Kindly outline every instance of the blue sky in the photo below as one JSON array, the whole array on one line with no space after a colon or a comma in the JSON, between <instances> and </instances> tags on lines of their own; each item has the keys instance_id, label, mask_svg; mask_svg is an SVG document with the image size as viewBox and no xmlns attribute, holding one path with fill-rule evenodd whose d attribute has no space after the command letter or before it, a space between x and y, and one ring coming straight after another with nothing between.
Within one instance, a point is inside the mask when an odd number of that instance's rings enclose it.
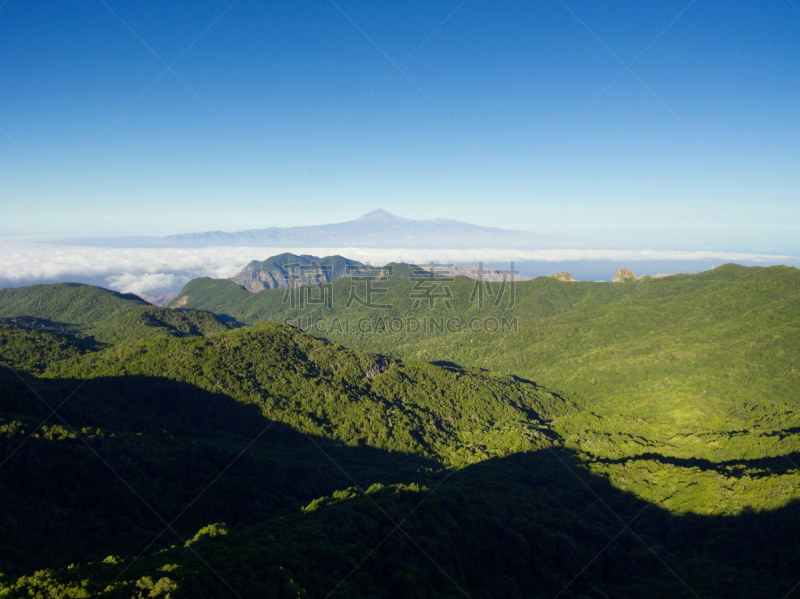
<instances>
[{"instance_id":1,"label":"blue sky","mask_svg":"<svg viewBox=\"0 0 800 599\"><path fill-rule=\"evenodd\" d=\"M756 2L489 2L477 0L414 3L311 0L298 2L122 2L111 0L76 3L10 0L0 7L0 171L0 232L13 235L129 235L307 225L348 220L379 207L410 218L450 217L469 222L567 236L627 247L800 253L800 8L787 0Z\"/></svg>"}]
</instances>

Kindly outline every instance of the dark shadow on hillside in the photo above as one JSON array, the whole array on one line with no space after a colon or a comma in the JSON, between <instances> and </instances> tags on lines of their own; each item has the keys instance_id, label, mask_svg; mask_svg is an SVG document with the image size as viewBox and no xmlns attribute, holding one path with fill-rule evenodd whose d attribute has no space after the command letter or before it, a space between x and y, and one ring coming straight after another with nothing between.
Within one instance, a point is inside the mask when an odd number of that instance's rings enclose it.
<instances>
[{"instance_id":1,"label":"dark shadow on hillside","mask_svg":"<svg viewBox=\"0 0 800 599\"><path fill-rule=\"evenodd\" d=\"M464 372L464 367L460 365L450 361L433 361L429 363L431 364L446 369L452 372Z\"/></svg>"},{"instance_id":2,"label":"dark shadow on hillside","mask_svg":"<svg viewBox=\"0 0 800 599\"><path fill-rule=\"evenodd\" d=\"M13 331L18 330L55 335L65 340L83 353L90 351L99 351L108 345L96 341L93 336L83 334L77 326L67 323L29 316L0 317L0 331Z\"/></svg>"},{"instance_id":3,"label":"dark shadow on hillside","mask_svg":"<svg viewBox=\"0 0 800 599\"><path fill-rule=\"evenodd\" d=\"M194 312L201 312L212 316L232 329L240 328L246 326L246 325L238 320L234 317L223 313L215 313L209 310L189 308L174 307L169 309L179 312L191 313Z\"/></svg>"},{"instance_id":4,"label":"dark shadow on hillside","mask_svg":"<svg viewBox=\"0 0 800 599\"><path fill-rule=\"evenodd\" d=\"M606 479L591 475L575 453L560 448L483 461L451 474L439 487L433 480L425 490L388 488L362 496L332 498L310 513L299 512L281 521L270 520L226 540L199 545L203 555L221 565L236 562L238 569L227 580L243 598L265 596L275 581L254 587L252 580L237 574L276 564L291 564L291 576L313 597L353 597L431 597L530 598L674 598L784 597L797 582L800 554L794 533L800 523L800 502L769 513L748 513L735 517L677 516L611 486ZM202 567L196 568L204 589L215 589L206 596L226 597L228 592ZM337 586L352 571L345 584ZM163 559L178 560L177 554Z\"/></svg>"},{"instance_id":5,"label":"dark shadow on hillside","mask_svg":"<svg viewBox=\"0 0 800 599\"><path fill-rule=\"evenodd\" d=\"M559 572L548 576L553 583L541 596L554 596L584 565L589 567L571 585L566 597L600 597L599 590L612 597L691 597L684 582L700 597L783 597L800 579L800 546L792 533L800 524L800 501L771 512L745 513L738 516L678 516L612 486L605 478L591 474L575 452L563 449L554 449L490 460L467 468L452 477L453 492L459 498L448 505L472 505L472 519L477 523L484 515L505 518L506 526L496 533L506 538L491 551L491 542L469 543L476 553L469 561L476 588L492 572L515 578L519 591L508 596L537 596L537 583L529 573ZM617 533L622 533L604 550ZM528 577L528 586L521 584Z\"/></svg>"},{"instance_id":6,"label":"dark shadow on hillside","mask_svg":"<svg viewBox=\"0 0 800 599\"><path fill-rule=\"evenodd\" d=\"M545 392L551 395L561 401L572 409L579 409L585 407L585 401L575 397L568 398L562 394L548 387L539 384L534 381L515 375L510 375L510 378L519 383L530 385L537 389ZM552 420L545 420L548 424Z\"/></svg>"},{"instance_id":7,"label":"dark shadow on hillside","mask_svg":"<svg viewBox=\"0 0 800 599\"><path fill-rule=\"evenodd\" d=\"M691 597L690 587L699 597L783 597L798 580L800 550L795 533L800 527L800 503L767 513L748 513L733 517L675 516L612 486L605 478L591 474L575 452L559 448L482 461L453 473L444 473L432 460L365 447L351 447L317 437L312 440L287 425L267 421L256 405L245 405L182 383L149 377L93 378L62 408L65 419L142 498L169 522L183 511L225 468L229 469L176 521L175 528L188 538L207 523L225 521L235 532L224 541L231 555L209 545L207 558L238 566L225 576L243 598L268 595L241 572L258 572L279 563L291 564L292 576L314 596L324 596L362 560L367 559L334 597L462 597L454 582L472 597L553 597L566 588L560 597ZM165 526L85 445L64 430L46 430L26 443L0 470L0 556L2 572L18 572L101 559L107 555L135 556L147 546ZM25 424L25 432L0 445L1 461L49 412L19 381L3 375L0 390L1 413ZM330 459L352 475L359 485L419 482L434 492L382 490L306 513L298 509L316 498L354 485ZM27 379L52 406L66 397L81 381ZM199 569L208 597L219 582L203 568ZM147 552L181 542L168 531ZM269 428L243 455L234 460L269 424ZM404 532L391 531L399 521Z\"/></svg>"},{"instance_id":8,"label":"dark shadow on hillside","mask_svg":"<svg viewBox=\"0 0 800 599\"><path fill-rule=\"evenodd\" d=\"M598 458L592 461L605 464L627 464L642 461L653 461L683 468L694 468L704 471L712 471L724 476L738 478L745 476L752 478L761 478L786 474L790 472L797 472L800 461L800 452L794 452L779 456L746 460L731 460L715 462L701 458L678 458L649 452L634 456L622 458Z\"/></svg>"},{"instance_id":9,"label":"dark shadow on hillside","mask_svg":"<svg viewBox=\"0 0 800 599\"><path fill-rule=\"evenodd\" d=\"M30 316L16 316L14 317L4 317L0 318L0 328L4 328L19 329L68 335L77 333L78 329L74 325Z\"/></svg>"},{"instance_id":10,"label":"dark shadow on hillside","mask_svg":"<svg viewBox=\"0 0 800 599\"><path fill-rule=\"evenodd\" d=\"M782 439L783 437L795 434L800 433L800 427L790 427L792 428L783 429L766 433L761 433L765 436L769 437L778 436Z\"/></svg>"},{"instance_id":11,"label":"dark shadow on hillside","mask_svg":"<svg viewBox=\"0 0 800 599\"><path fill-rule=\"evenodd\" d=\"M315 498L356 483L365 489L374 483L412 482L442 468L438 463L417 456L383 451L369 447L352 447L321 437L311 438L285 424L266 419L257 405L247 405L184 383L159 378L136 376L89 379L59 411L69 427L55 415L17 450L18 445L50 414L50 409L7 369L0 372L0 412L5 420L23 423L12 437L0 435L0 463L10 457L0 470L0 496L3 504L0 531L0 572L30 571L46 566L55 567L102 558L110 554L138 554L165 526L161 519L170 521L189 506L174 527L189 536L210 521L222 520L233 526L261 521L284 510L295 511ZM50 407L56 407L82 383L78 380L48 380L22 375ZM156 546L177 542L175 535L167 533ZM205 488L224 470L225 474L204 492ZM91 449L73 435L73 430L86 440Z\"/></svg>"}]
</instances>

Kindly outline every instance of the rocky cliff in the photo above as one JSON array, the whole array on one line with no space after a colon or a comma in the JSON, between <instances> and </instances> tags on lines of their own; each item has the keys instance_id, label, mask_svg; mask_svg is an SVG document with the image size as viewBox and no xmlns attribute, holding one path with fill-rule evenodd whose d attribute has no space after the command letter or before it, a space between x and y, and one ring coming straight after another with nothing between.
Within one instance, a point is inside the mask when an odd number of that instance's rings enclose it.
<instances>
[{"instance_id":1,"label":"rocky cliff","mask_svg":"<svg viewBox=\"0 0 800 599\"><path fill-rule=\"evenodd\" d=\"M297 255L289 253L285 253L267 259L263 261L252 261L238 274L229 280L241 285L249 291L255 293L266 289L287 288L291 276L301 276L296 281L300 283L315 283L319 284L328 283L349 273L353 274L372 271L373 267L339 256L331 256L320 258L309 255Z\"/></svg>"},{"instance_id":2,"label":"rocky cliff","mask_svg":"<svg viewBox=\"0 0 800 599\"><path fill-rule=\"evenodd\" d=\"M612 279L612 283L618 283L625 282L631 280L638 280L635 274L630 268L623 268L616 271Z\"/></svg>"}]
</instances>

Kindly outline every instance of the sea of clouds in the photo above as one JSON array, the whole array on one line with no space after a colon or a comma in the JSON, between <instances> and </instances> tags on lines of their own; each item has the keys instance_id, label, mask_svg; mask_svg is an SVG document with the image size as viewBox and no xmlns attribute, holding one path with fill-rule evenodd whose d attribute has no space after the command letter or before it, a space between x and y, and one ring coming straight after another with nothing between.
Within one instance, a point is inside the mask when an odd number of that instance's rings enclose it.
<instances>
[{"instance_id":1,"label":"sea of clouds","mask_svg":"<svg viewBox=\"0 0 800 599\"><path fill-rule=\"evenodd\" d=\"M40 243L5 239L0 242L0 286L12 286L69 281L96 284L119 291L159 297L176 292L191 279L199 277L226 278L233 276L252 260L260 260L284 252L284 248L255 247L183 248L106 248ZM559 264L594 263L608 263L618 268L640 264L678 265L735 262L749 264L797 264L799 259L791 256L728 252L664 250L573 249L521 250L494 249L450 250L347 248L296 248L291 253L324 256L337 254L374 265L383 265L391 262L476 264L480 262L496 265L511 262L542 265L542 269L559 270Z\"/></svg>"}]
</instances>

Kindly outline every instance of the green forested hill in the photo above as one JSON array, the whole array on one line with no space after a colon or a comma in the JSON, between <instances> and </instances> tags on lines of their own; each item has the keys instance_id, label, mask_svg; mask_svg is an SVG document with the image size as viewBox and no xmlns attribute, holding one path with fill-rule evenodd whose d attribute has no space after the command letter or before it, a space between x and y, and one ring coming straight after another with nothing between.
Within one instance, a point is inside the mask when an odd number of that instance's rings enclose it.
<instances>
[{"instance_id":1,"label":"green forested hill","mask_svg":"<svg viewBox=\"0 0 800 599\"><path fill-rule=\"evenodd\" d=\"M37 378L4 370L0 387L0 494L4 507L0 523L0 597L217 597L373 597L480 597L670 597L693 596L724 597L732 587L753 598L778 596L790 590L799 556L791 533L799 523L796 505L785 501L773 511L737 515L678 515L662 497L645 502L620 488L608 471L625 462L599 464L585 453L567 448L554 425L582 414L581 406L525 381L480 370L400 362L326 343L275 323L200 338L128 340L98 352L66 357ZM759 494L759 480L792 476L758 460L741 460L750 493ZM694 484L706 485L719 479L744 484L723 465L698 461Z\"/></svg>"},{"instance_id":2,"label":"green forested hill","mask_svg":"<svg viewBox=\"0 0 800 599\"><path fill-rule=\"evenodd\" d=\"M800 523L800 431L795 370L798 282L795 269L725 267L707 273L612 285L539 280L517 285L514 310L469 304L474 282L459 276L451 285L453 308L411 310L413 286L403 268L376 301L395 305L390 311L344 308L349 288L335 281L333 312L314 305L290 311L281 291L250 294L230 282L194 280L176 301L245 322L274 319L308 327L311 316L327 319L310 330L329 343L273 321L231 330L181 329L174 324L211 316L191 310L154 312L141 304L120 314L125 298L96 295L84 307L106 306L82 321L72 303L7 301L15 310L0 325L0 356L5 364L0 379L0 597L410 597L784 597L796 585L800 554L793 532ZM516 328L500 332L391 332L390 318L475 317L518 317ZM370 331L330 331L335 320L369 318ZM77 296L99 292L79 286Z\"/></svg>"},{"instance_id":3,"label":"green forested hill","mask_svg":"<svg viewBox=\"0 0 800 599\"><path fill-rule=\"evenodd\" d=\"M135 340L123 342L107 350L58 363L44 374L62 379L93 379L99 377L154 377L185 382L212 393L220 393L239 402L258 406L265 414L298 430L342 441L349 445L363 445L422 455L453 466L472 461L476 452L482 458L535 447L540 434L535 425L576 409L573 403L512 377L496 375L487 372L449 369L428 364L405 364L327 344L282 325L269 324L250 327L223 335L184 339Z\"/></svg>"},{"instance_id":4,"label":"green forested hill","mask_svg":"<svg viewBox=\"0 0 800 599\"><path fill-rule=\"evenodd\" d=\"M478 309L477 303L469 301L476 282L460 276L451 284L453 310L447 310L440 299L433 311L424 303L415 313L411 311L413 284L402 280L388 283L388 293L377 298L379 303L393 305L391 310L370 310L354 304L345 309L350 284L346 279L334 282L333 312L315 305L294 311L282 302L284 291L266 291L253 295L229 282L206 279L193 280L178 296L174 303L231 316L242 322L286 321L345 345L412 359L441 360L515 374L605 404L609 410L629 408L633 400L637 414L666 416L677 423L704 420L718 425L731 401L754 401L759 390L763 399L792 402L797 395L798 374L790 362L800 349L800 271L790 267L752 268L729 265L704 273L622 284L596 283L568 283L545 278L516 283L516 301L512 310L506 310L507 297L498 308ZM392 332L392 326L413 317L420 321L453 319L465 325L461 331ZM471 317L518 319L518 333L471 332L467 325Z\"/></svg>"},{"instance_id":5,"label":"green forested hill","mask_svg":"<svg viewBox=\"0 0 800 599\"><path fill-rule=\"evenodd\" d=\"M8 513L6 524L16 522L22 532L67 525L58 515L62 508L44 508L55 499L46 489L75 474L68 461L81 448L75 437L83 432L91 442L112 452L116 465L139 478L149 472L158 478L174 475L207 453L213 464L198 464L201 474L243 448L270 423L276 423L270 437L294 436L316 452L312 436L331 447L364 448L365 462L354 471L374 472L393 460L389 456L370 463L366 456L379 449L417 475L549 445L552 436L545 421L576 409L573 404L527 383L481 371L465 372L425 364L407 365L336 347L280 325L262 325L210 337L127 341L98 352L71 357L53 366L38 380L5 374L2 417L3 444L8 452L31 433L44 455L20 456L8 468L24 472L32 459L39 464L36 481L51 478L43 489L10 475L14 487L28 490L34 497L13 495L23 514ZM164 497L160 493L167 479L150 489L152 502L176 510L197 488L195 482L176 483ZM309 501L323 492L327 483L310 483L300 475L300 487L291 493ZM77 392L60 411L66 422L53 417L38 431L35 425L77 388ZM81 534L84 539L107 533L108 522ZM30 539L25 551L34 554L46 547ZM262 461L278 459L255 449L252 454ZM100 463L79 474L88 478ZM31 512L36 497L45 503ZM59 547L73 540L67 535ZM25 523L25 513L35 519ZM382 481L382 474L368 474Z\"/></svg>"},{"instance_id":6,"label":"green forested hill","mask_svg":"<svg viewBox=\"0 0 800 599\"><path fill-rule=\"evenodd\" d=\"M113 343L124 339L162 337L176 337L211 334L230 328L213 315L198 311L177 311L154 307L133 294L122 294L98 287L82 284L62 283L49 285L34 285L27 287L0 289L0 318L33 318L43 323L50 321L50 327L91 337L98 343Z\"/></svg>"},{"instance_id":7,"label":"green forested hill","mask_svg":"<svg viewBox=\"0 0 800 599\"><path fill-rule=\"evenodd\" d=\"M476 282L459 276L451 283L452 311L439 300L434 310L423 303L416 312L411 312L414 287L406 271L387 284L388 292L376 298L377 302L394 306L389 310L372 310L353 304L346 309L349 281L334 281L333 312L314 305L292 311L282 302L282 292L266 291L256 294L213 280L193 280L175 301L232 316L246 323L261 320L288 321L341 344L413 360L437 361L510 373L539 383L587 408L552 424L569 446L591 458L595 471L602 471L618 485L652 501L667 501L673 510L706 513L737 513L749 509L773 509L791 500L800 481L795 468L781 456L800 450L800 368L795 361L800 350L800 271L789 267L750 268L730 264L704 273L625 283L573 283L544 278L516 284L513 310L506 310L508 297L495 309L489 296L483 310L470 300ZM464 324L474 317L486 321L517 318L517 328L503 332L431 330L430 321L455 320ZM744 494L739 480L747 460L774 460L760 466ZM426 331L393 330L394 323L407 323L409 318L428 327ZM727 465L719 477L700 467L701 461ZM773 465L783 474L778 479L765 476ZM493 284L496 298L501 286Z\"/></svg>"},{"instance_id":8,"label":"green forested hill","mask_svg":"<svg viewBox=\"0 0 800 599\"><path fill-rule=\"evenodd\" d=\"M72 331L69 327L44 320L30 317L19 317L17 318L0 318L0 360L12 369L37 373L44 371L50 363L76 356L89 351L99 349L98 344Z\"/></svg>"},{"instance_id":9,"label":"green forested hill","mask_svg":"<svg viewBox=\"0 0 800 599\"><path fill-rule=\"evenodd\" d=\"M95 326L99 322L107 322L141 308L150 305L134 294L123 294L94 286L70 283L35 285L24 287L0 289L0 315L5 317L24 315L84 326Z\"/></svg>"},{"instance_id":10,"label":"green forested hill","mask_svg":"<svg viewBox=\"0 0 800 599\"><path fill-rule=\"evenodd\" d=\"M739 406L794 403L800 390L800 373L793 362L800 348L800 271L790 267L752 268L729 265L698 275L681 275L632 283L568 283L546 278L517 283L514 309L492 308L490 298L484 311L469 301L475 282L460 276L451 285L453 310L446 309L440 300L433 311L424 304L415 312L411 311L413 283L399 281L388 283L388 292L377 299L394 307L390 310L370 310L354 304L345 309L350 282L343 280L335 281L333 312L314 305L294 311L281 302L284 292L272 290L253 295L227 282L199 279L191 282L175 300L180 304L231 316L243 322L286 321L344 345L415 360L448 361L465 366L476 366L525 377L568 394L589 400L598 412L658 419L680 426L689 424L736 430L741 424ZM518 330L502 332L470 331L467 325L470 318L517 320ZM465 325L460 332L431 330L429 319L439 322L450 319ZM429 325L426 331L391 330L394 324L404 324L409 317Z\"/></svg>"}]
</instances>

